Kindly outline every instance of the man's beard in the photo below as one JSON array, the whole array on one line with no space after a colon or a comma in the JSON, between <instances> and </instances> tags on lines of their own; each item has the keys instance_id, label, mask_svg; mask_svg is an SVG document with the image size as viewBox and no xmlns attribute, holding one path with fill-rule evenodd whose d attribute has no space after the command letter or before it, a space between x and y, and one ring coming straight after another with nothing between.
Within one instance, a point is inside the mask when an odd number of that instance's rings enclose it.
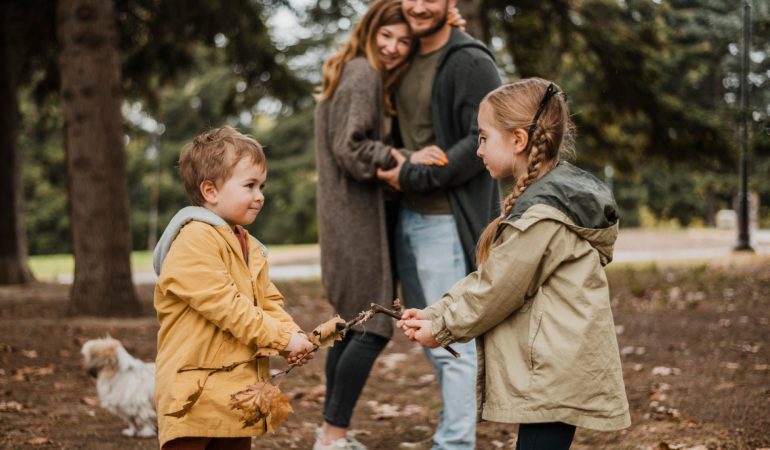
<instances>
[{"instance_id":1,"label":"man's beard","mask_svg":"<svg viewBox=\"0 0 770 450\"><path fill-rule=\"evenodd\" d=\"M424 31L420 32L415 32L413 37L420 38L429 36L437 32L443 28L447 22L448 18L448 1L447 6L443 15L439 21L434 25L430 28Z\"/></svg>"}]
</instances>

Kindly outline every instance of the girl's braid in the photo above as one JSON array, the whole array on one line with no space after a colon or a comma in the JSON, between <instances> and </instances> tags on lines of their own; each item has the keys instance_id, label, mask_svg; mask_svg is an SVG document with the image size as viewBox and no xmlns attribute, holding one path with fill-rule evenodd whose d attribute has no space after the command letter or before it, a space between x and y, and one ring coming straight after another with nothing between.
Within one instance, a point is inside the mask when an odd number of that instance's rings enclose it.
<instances>
[{"instance_id":1,"label":"girl's braid","mask_svg":"<svg viewBox=\"0 0 770 450\"><path fill-rule=\"evenodd\" d=\"M541 128L537 127L534 132L532 138L532 143L530 147L530 152L528 156L528 163L527 174L521 177L517 181L515 186L511 193L504 199L503 206L504 215L508 215L516 201L533 182L539 178L540 171L545 158L544 153L540 150L546 148L546 142L547 136L545 131Z\"/></svg>"}]
</instances>

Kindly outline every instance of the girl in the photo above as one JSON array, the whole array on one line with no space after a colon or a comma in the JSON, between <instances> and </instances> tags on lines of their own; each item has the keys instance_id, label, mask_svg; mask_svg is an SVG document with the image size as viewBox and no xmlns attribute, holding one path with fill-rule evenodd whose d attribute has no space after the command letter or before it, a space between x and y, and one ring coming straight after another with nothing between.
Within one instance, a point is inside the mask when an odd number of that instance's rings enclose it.
<instances>
[{"instance_id":1,"label":"girl","mask_svg":"<svg viewBox=\"0 0 770 450\"><path fill-rule=\"evenodd\" d=\"M489 225L479 241L477 252L478 270L456 284L439 302L424 310L408 309L399 323L409 338L431 348L477 338L479 360L479 418L486 420L520 424L516 450L569 449L577 425L598 430L617 430L631 425L604 267L610 261L618 230L618 219L613 196L597 178L559 158L561 154L572 150L573 130L565 97L554 84L534 77L501 87L486 96L479 108L479 155L493 178L516 177L515 187L503 202L503 214Z\"/></svg>"}]
</instances>

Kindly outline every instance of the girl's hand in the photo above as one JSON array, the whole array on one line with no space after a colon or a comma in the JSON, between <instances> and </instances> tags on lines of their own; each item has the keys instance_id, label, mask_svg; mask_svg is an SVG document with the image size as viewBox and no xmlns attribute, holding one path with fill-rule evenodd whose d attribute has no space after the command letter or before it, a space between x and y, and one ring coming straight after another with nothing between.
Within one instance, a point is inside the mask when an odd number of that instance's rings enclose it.
<instances>
[{"instance_id":1,"label":"girl's hand","mask_svg":"<svg viewBox=\"0 0 770 450\"><path fill-rule=\"evenodd\" d=\"M424 320L429 319L422 309L406 309L402 314L401 320L397 321L397 327L405 330L405 331L409 328L405 325L405 321L412 319L419 319Z\"/></svg>"},{"instance_id":2,"label":"girl's hand","mask_svg":"<svg viewBox=\"0 0 770 450\"><path fill-rule=\"evenodd\" d=\"M436 165L443 166L448 163L448 159L444 151L440 147L433 145L425 147L422 149L415 152L410 155L409 161L414 164Z\"/></svg>"},{"instance_id":3,"label":"girl's hand","mask_svg":"<svg viewBox=\"0 0 770 450\"><path fill-rule=\"evenodd\" d=\"M439 344L435 339L432 332L432 325L430 320L409 319L403 321L405 326L405 335L411 340L415 341L428 348L435 348L439 346Z\"/></svg>"}]
</instances>

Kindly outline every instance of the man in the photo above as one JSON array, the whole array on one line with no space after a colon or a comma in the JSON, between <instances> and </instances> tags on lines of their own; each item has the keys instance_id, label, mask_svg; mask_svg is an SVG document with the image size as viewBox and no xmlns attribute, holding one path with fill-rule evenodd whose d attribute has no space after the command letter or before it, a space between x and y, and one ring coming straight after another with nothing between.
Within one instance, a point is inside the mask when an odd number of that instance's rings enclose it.
<instances>
[{"instance_id":1,"label":"man","mask_svg":"<svg viewBox=\"0 0 770 450\"><path fill-rule=\"evenodd\" d=\"M403 0L402 8L415 36L419 39L419 50L396 92L397 125L394 134L397 145L413 151L434 145L443 149L447 157L435 165L415 164L395 150L391 153L398 163L393 169L378 171L378 176L402 193L401 210L396 232L396 248L397 268L407 307L422 308L437 301L453 284L475 269L475 245L482 231L498 211L499 195L496 184L487 173L482 162L476 155L478 135L476 120L479 103L486 94L500 85L500 79L492 55L486 47L463 32L447 25L447 12L456 5L456 0ZM475 444L476 404L476 353L474 341L456 346L462 357L455 359L443 348L429 350L429 356L440 384L443 406L439 427L433 437L433 450L473 449Z\"/></svg>"}]
</instances>

